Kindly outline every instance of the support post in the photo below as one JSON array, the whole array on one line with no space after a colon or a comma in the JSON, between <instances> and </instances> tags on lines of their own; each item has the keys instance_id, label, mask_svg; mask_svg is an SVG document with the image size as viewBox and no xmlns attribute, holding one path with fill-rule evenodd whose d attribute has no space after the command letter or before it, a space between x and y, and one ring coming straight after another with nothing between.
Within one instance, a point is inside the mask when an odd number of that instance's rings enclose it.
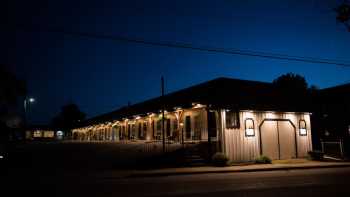
<instances>
[{"instance_id":1,"label":"support post","mask_svg":"<svg viewBox=\"0 0 350 197\"><path fill-rule=\"evenodd\" d=\"M163 152L164 154L166 150L165 149L165 124L164 120L165 118L164 113L165 115L164 110L165 106L164 95L164 79L162 75L161 80L161 93L162 109L162 140L163 148Z\"/></svg>"},{"instance_id":2,"label":"support post","mask_svg":"<svg viewBox=\"0 0 350 197\"><path fill-rule=\"evenodd\" d=\"M208 104L206 108L207 118L207 124L208 140L208 158L209 162L211 160L212 150L211 134L212 130L210 123L210 120L209 119L213 117L210 117L210 113L209 106Z\"/></svg>"}]
</instances>

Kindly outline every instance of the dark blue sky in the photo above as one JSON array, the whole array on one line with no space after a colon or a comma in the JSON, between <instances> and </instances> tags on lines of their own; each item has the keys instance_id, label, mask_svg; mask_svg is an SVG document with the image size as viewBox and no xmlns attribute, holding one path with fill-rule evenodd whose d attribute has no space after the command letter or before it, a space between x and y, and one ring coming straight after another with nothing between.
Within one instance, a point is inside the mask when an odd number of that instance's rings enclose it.
<instances>
[{"instance_id":1,"label":"dark blue sky","mask_svg":"<svg viewBox=\"0 0 350 197\"><path fill-rule=\"evenodd\" d=\"M130 102L134 103L160 95L160 76L165 75L167 92L176 90L221 76L270 82L275 78L287 72L293 72L303 75L309 83L322 88L350 82L350 68L332 65L306 63L282 60L274 60L243 56L211 53L182 49L160 47L74 36L59 33L16 31L1 31L0 43L7 53L2 53L1 63L6 64L21 77L27 79L30 93L37 101L32 108L30 116L33 122L48 122L59 110L60 106L69 102L76 102L89 117L114 110ZM335 13L331 10L338 4L332 0L295 1L262 1L258 0L236 1L230 0L204 1L186 0L168 1L160 0L138 1L62 1L10 1L8 12L11 25L28 24L36 30L38 26L45 27L50 26L72 31L86 32L104 35L116 35L155 41L185 42L195 45L251 50L292 55L344 60L350 62L350 33L341 25L335 21Z\"/></svg>"}]
</instances>

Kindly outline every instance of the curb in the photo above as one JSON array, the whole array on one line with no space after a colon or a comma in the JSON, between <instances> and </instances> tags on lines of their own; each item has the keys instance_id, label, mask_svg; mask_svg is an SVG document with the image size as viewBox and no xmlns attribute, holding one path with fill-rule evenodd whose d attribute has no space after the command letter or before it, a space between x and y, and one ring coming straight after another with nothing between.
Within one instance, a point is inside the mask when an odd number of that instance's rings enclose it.
<instances>
[{"instance_id":1,"label":"curb","mask_svg":"<svg viewBox=\"0 0 350 197\"><path fill-rule=\"evenodd\" d=\"M147 173L137 173L129 175L125 178L132 178L151 177L160 177L167 176L188 175L205 174L224 173L245 172L251 172L272 171L279 171L286 170L284 171L293 170L314 169L335 168L339 168L350 167L350 163L346 164L329 165L313 166L300 166L280 167L263 168L253 169L245 169L217 170L210 170L182 172L167 172Z\"/></svg>"}]
</instances>

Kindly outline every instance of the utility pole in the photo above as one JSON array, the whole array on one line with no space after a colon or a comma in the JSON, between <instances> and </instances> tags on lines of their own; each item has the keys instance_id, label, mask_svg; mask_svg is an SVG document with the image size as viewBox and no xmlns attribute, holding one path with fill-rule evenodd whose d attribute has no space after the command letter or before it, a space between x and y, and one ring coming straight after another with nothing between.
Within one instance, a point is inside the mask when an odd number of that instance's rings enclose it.
<instances>
[{"instance_id":1,"label":"utility pole","mask_svg":"<svg viewBox=\"0 0 350 197\"><path fill-rule=\"evenodd\" d=\"M161 80L161 95L162 111L162 137L163 149L163 153L165 153L165 119L164 121L165 116L163 115L165 115L164 111L165 106L164 95L164 79L162 75Z\"/></svg>"}]
</instances>

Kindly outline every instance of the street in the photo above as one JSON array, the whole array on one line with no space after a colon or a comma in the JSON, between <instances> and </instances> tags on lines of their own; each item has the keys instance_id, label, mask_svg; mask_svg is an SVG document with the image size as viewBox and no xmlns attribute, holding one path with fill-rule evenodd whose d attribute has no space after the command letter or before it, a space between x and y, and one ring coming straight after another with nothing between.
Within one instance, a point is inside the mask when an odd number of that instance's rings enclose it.
<instances>
[{"instance_id":1,"label":"street","mask_svg":"<svg viewBox=\"0 0 350 197\"><path fill-rule=\"evenodd\" d=\"M8 196L18 196L22 194L57 196L145 196L216 196L220 195L229 196L269 196L308 196L312 195L316 196L348 196L350 193L348 186L350 186L348 178L350 174L350 168L334 168L330 169L317 169L301 170L258 172L232 173L189 175L185 175L161 177L129 178L124 178L108 176L109 172L104 172L103 176L89 172L80 172L68 174L60 173L49 173L45 175L27 175L20 178L11 177L8 181L12 187L5 187L11 191Z\"/></svg>"}]
</instances>

